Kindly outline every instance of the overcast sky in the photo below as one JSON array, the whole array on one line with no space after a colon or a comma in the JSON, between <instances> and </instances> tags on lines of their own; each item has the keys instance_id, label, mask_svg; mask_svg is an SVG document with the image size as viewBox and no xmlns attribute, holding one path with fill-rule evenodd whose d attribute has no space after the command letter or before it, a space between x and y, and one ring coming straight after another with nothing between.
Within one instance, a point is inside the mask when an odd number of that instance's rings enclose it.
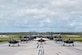
<instances>
[{"instance_id":1,"label":"overcast sky","mask_svg":"<svg viewBox=\"0 0 82 55\"><path fill-rule=\"evenodd\" d=\"M57 32L82 32L82 0L0 0L0 32L19 32L34 31L38 31L45 32L49 31L52 32L50 31Z\"/></svg>"}]
</instances>

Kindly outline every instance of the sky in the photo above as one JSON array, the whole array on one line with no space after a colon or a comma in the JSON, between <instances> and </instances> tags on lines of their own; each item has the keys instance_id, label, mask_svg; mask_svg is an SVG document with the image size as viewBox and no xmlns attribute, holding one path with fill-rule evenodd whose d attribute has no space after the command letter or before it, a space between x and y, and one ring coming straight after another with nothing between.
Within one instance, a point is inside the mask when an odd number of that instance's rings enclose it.
<instances>
[{"instance_id":1,"label":"sky","mask_svg":"<svg viewBox=\"0 0 82 55\"><path fill-rule=\"evenodd\" d=\"M82 32L82 0L0 0L0 32L27 32L31 31L40 32Z\"/></svg>"}]
</instances>

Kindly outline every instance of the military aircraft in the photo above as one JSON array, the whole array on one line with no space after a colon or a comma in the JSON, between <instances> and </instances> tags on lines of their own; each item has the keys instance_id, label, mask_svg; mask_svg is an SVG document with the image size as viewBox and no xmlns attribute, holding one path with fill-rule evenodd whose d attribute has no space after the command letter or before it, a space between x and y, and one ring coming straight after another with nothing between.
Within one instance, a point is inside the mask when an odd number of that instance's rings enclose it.
<instances>
[{"instance_id":1,"label":"military aircraft","mask_svg":"<svg viewBox=\"0 0 82 55\"><path fill-rule=\"evenodd\" d=\"M65 46L65 44L69 44L69 47L71 43L74 47L74 40L68 39L69 40L65 40L63 46Z\"/></svg>"},{"instance_id":2,"label":"military aircraft","mask_svg":"<svg viewBox=\"0 0 82 55\"><path fill-rule=\"evenodd\" d=\"M19 43L19 41L13 39L9 40L9 46L11 46L11 44L15 45L13 44L18 44L18 46L20 46Z\"/></svg>"},{"instance_id":3,"label":"military aircraft","mask_svg":"<svg viewBox=\"0 0 82 55\"><path fill-rule=\"evenodd\" d=\"M60 37L56 37L55 40L57 42L62 41L64 40Z\"/></svg>"},{"instance_id":4,"label":"military aircraft","mask_svg":"<svg viewBox=\"0 0 82 55\"><path fill-rule=\"evenodd\" d=\"M36 36L32 36L28 38L28 40L32 40L36 39Z\"/></svg>"},{"instance_id":5,"label":"military aircraft","mask_svg":"<svg viewBox=\"0 0 82 55\"><path fill-rule=\"evenodd\" d=\"M38 40L38 42L45 42L47 40L45 40L41 38L41 39Z\"/></svg>"},{"instance_id":6,"label":"military aircraft","mask_svg":"<svg viewBox=\"0 0 82 55\"><path fill-rule=\"evenodd\" d=\"M21 37L20 40L22 42L27 42L29 37L25 36L23 37Z\"/></svg>"},{"instance_id":7,"label":"military aircraft","mask_svg":"<svg viewBox=\"0 0 82 55\"><path fill-rule=\"evenodd\" d=\"M63 41L63 39L61 38L56 38L55 40L56 42L61 41Z\"/></svg>"},{"instance_id":8,"label":"military aircraft","mask_svg":"<svg viewBox=\"0 0 82 55\"><path fill-rule=\"evenodd\" d=\"M54 38L50 36L46 37L51 40L55 39Z\"/></svg>"}]
</instances>

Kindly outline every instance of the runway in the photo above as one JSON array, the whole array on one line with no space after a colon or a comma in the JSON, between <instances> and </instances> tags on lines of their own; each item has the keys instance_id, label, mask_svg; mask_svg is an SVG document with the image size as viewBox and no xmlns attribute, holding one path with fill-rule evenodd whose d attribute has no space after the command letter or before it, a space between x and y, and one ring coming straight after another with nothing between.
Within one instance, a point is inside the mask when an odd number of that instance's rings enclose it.
<instances>
[{"instance_id":1,"label":"runway","mask_svg":"<svg viewBox=\"0 0 82 55\"><path fill-rule=\"evenodd\" d=\"M74 46L68 46L70 45L63 46L63 44L61 43L56 43L56 42L52 40L50 40L46 41L46 44L44 44L40 45L37 49L37 41L30 41L27 43L20 43L20 46L19 47L16 45L9 47L7 42L3 43L0 43L0 55L82 55L82 43L81 42L77 42L73 43L76 45ZM43 51L43 53L38 53L41 51ZM40 51L39 52L39 50L40 50Z\"/></svg>"}]
</instances>

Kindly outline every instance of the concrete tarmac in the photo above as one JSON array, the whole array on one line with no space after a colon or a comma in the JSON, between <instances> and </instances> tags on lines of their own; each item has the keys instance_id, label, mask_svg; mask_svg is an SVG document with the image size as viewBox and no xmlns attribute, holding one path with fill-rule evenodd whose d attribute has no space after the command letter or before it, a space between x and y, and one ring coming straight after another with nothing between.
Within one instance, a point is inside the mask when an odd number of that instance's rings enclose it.
<instances>
[{"instance_id":1,"label":"concrete tarmac","mask_svg":"<svg viewBox=\"0 0 82 55\"><path fill-rule=\"evenodd\" d=\"M20 46L19 47L16 45L9 47L8 45L10 44L6 42L4 43L0 43L0 55L82 55L82 43L81 42L77 42L73 43L75 44L75 46L71 46L71 44L69 47L68 43L66 46L63 46L63 43L60 42L56 43L56 42L52 40L53 41L49 40L45 42L47 43L45 44L39 45L38 49L37 46L37 41L30 41L27 43L20 43Z\"/></svg>"}]
</instances>

